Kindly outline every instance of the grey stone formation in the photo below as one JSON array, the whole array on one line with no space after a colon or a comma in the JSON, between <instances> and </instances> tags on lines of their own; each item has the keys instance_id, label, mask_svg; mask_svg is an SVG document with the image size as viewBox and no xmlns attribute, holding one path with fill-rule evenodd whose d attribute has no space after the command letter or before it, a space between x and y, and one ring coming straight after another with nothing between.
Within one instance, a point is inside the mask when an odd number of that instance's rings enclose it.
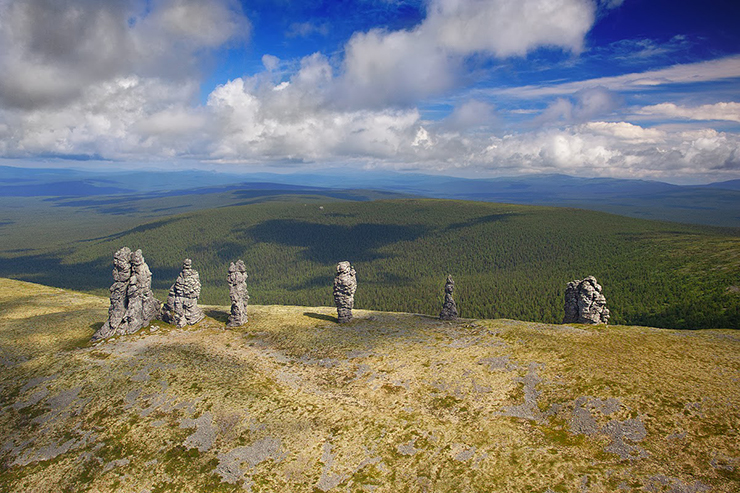
<instances>
[{"instance_id":1,"label":"grey stone formation","mask_svg":"<svg viewBox=\"0 0 740 493\"><path fill-rule=\"evenodd\" d=\"M439 318L443 320L452 320L458 318L458 311L455 302L453 298L454 282L450 274L448 275L446 280L445 289L445 294L443 306Z\"/></svg>"},{"instance_id":2,"label":"grey stone formation","mask_svg":"<svg viewBox=\"0 0 740 493\"><path fill-rule=\"evenodd\" d=\"M198 272L192 269L192 263L191 259L185 259L183 263L183 268L177 279L170 289L166 303L162 310L161 319L167 323L174 324L179 328L189 325L193 325L202 320L205 316L204 312L197 304L201 289L201 285Z\"/></svg>"},{"instance_id":3,"label":"grey stone formation","mask_svg":"<svg viewBox=\"0 0 740 493\"><path fill-rule=\"evenodd\" d=\"M576 280L568 283L565 294L565 302L564 306L565 314L563 323L598 324L608 324L609 315L609 311L606 307L606 300L602 292L602 288L597 282L596 277L590 276L582 280Z\"/></svg>"},{"instance_id":4,"label":"grey stone formation","mask_svg":"<svg viewBox=\"0 0 740 493\"><path fill-rule=\"evenodd\" d=\"M356 274L355 270L348 261L343 261L338 263L334 280L333 291L335 303L338 314L338 323L344 323L349 322L352 318L352 311L354 304L354 297L357 287Z\"/></svg>"},{"instance_id":5,"label":"grey stone formation","mask_svg":"<svg viewBox=\"0 0 740 493\"><path fill-rule=\"evenodd\" d=\"M133 252L128 247L123 247L115 253L113 274L114 282L110 288L110 303L108 319L105 323L93 336L93 341L117 335L131 334L148 325L156 316L160 309L161 304L154 296L151 289L151 273L140 250Z\"/></svg>"},{"instance_id":6,"label":"grey stone formation","mask_svg":"<svg viewBox=\"0 0 740 493\"><path fill-rule=\"evenodd\" d=\"M246 266L242 260L238 260L236 263L232 262L229 267L227 280L229 285L229 291L231 302L231 312L227 323L227 327L236 327L244 324L248 322L247 308L249 297L247 289L246 280L248 276L246 272Z\"/></svg>"}]
</instances>

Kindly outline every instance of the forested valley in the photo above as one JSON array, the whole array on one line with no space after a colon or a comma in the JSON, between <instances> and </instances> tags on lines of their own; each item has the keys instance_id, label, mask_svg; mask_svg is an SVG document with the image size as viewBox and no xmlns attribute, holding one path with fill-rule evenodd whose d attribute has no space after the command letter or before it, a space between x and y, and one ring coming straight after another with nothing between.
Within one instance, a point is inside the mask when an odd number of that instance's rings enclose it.
<instances>
[{"instance_id":1,"label":"forested valley","mask_svg":"<svg viewBox=\"0 0 740 493\"><path fill-rule=\"evenodd\" d=\"M226 274L229 262L242 258L248 267L251 304L332 305L331 285L336 262L349 259L356 268L359 286L355 300L356 308L438 314L446 275L451 273L456 283L455 297L462 317L506 318L552 323L561 321L566 282L593 274L603 286L613 323L689 329L740 327L740 236L736 230L649 221L584 210L441 200L413 199L354 202L295 197L288 201L274 200L239 206L216 208L163 218L119 233L93 239L82 239L42 251L17 249L0 253L0 275L105 295L111 281L112 254L123 245L142 250L153 273L153 288L161 300L178 274L183 258L191 258L203 284L201 303L228 305Z\"/></svg>"}]
</instances>

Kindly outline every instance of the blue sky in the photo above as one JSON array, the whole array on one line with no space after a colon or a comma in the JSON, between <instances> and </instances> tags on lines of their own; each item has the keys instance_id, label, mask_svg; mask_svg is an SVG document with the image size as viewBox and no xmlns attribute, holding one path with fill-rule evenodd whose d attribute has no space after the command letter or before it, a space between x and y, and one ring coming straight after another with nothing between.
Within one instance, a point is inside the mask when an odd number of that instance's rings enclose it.
<instances>
[{"instance_id":1,"label":"blue sky","mask_svg":"<svg viewBox=\"0 0 740 493\"><path fill-rule=\"evenodd\" d=\"M343 168L416 171L476 177L544 173L651 179L680 183L698 183L740 178L740 6L732 1L697 2L653 0L356 0L352 1L120 0L1 0L0 5L0 164L119 167L131 164L167 168L205 167L230 171L273 170L283 172Z\"/></svg>"}]
</instances>

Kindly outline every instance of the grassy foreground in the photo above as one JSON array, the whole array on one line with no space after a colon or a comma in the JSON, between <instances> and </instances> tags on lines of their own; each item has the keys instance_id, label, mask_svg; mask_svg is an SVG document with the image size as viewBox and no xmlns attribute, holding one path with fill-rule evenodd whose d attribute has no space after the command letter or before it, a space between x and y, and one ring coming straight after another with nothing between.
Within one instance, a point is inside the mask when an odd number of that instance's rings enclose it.
<instances>
[{"instance_id":1,"label":"grassy foreground","mask_svg":"<svg viewBox=\"0 0 740 493\"><path fill-rule=\"evenodd\" d=\"M491 492L738 491L740 484L740 334L727 330L679 331L623 326L573 326L538 324L503 319L444 322L422 315L357 310L355 322L338 327L333 309L289 306L252 306L248 325L235 330L223 330L227 307L207 307L208 319L182 331L158 321L137 334L91 345L86 341L106 318L107 299L13 280L0 279L0 491L128 491L132 492L327 491L470 491Z\"/></svg>"}]
</instances>

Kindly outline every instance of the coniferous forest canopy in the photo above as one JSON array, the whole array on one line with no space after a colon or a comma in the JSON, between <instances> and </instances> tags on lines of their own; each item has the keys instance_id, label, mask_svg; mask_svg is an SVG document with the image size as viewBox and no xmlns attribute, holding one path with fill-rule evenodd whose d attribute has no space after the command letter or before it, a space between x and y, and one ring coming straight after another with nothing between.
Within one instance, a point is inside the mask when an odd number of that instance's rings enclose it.
<instances>
[{"instance_id":1,"label":"coniferous forest canopy","mask_svg":"<svg viewBox=\"0 0 740 493\"><path fill-rule=\"evenodd\" d=\"M356 267L359 285L355 303L356 308L438 314L446 275L452 274L456 283L455 297L463 317L508 318L551 323L561 322L564 288L568 281L594 274L603 286L614 323L676 328L740 328L740 235L734 230L648 221L583 210L441 200L390 200L363 202L336 201L325 197L293 197L289 199L204 210L164 218L101 238L72 241L63 248L5 250L0 256L0 275L106 295L111 282L112 254L122 246L141 249L153 273L153 288L161 300L178 274L183 258L191 258L203 284L201 303L228 304L226 273L229 262L242 258L248 267L251 304L332 305L331 284L336 262L348 259Z\"/></svg>"}]
</instances>

